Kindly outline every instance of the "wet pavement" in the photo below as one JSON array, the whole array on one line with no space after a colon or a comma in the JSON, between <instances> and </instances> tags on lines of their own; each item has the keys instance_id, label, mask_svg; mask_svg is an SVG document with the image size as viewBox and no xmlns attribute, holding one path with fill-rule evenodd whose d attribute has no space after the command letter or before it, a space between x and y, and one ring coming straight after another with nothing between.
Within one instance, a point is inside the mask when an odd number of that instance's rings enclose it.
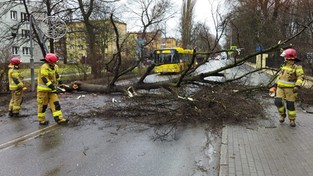
<instances>
[{"instance_id":1,"label":"wet pavement","mask_svg":"<svg viewBox=\"0 0 313 176\"><path fill-rule=\"evenodd\" d=\"M225 125L222 134L214 134L204 126L182 127L172 134L170 139L162 141L154 139L158 129L144 124L132 123L111 117L97 117L92 114L88 117L81 117L79 125L61 127L55 124L50 114L46 115L51 122L48 128L38 127L36 116L36 101L30 101L23 104L23 112L28 116L18 119L14 119L2 116L0 122L0 175L13 176L66 176L116 175L139 176L143 175L186 176L249 175L309 175L313 173L313 154L309 151L313 146L311 140L313 132L311 115L298 111L297 128L291 128L287 123L279 124L276 118L277 114L274 106L269 106L268 119L259 121L255 124L248 124L244 126L234 125ZM114 100L118 103L125 101L125 97L114 95L80 94L65 94L60 96L61 106L66 117L70 117L104 108ZM252 69L244 66L225 75L229 78ZM247 84L256 84L255 79L260 77L256 73ZM155 76L151 76L151 80L155 80ZM218 64L213 62L208 64Z\"/></svg>"},{"instance_id":2,"label":"wet pavement","mask_svg":"<svg viewBox=\"0 0 313 176\"><path fill-rule=\"evenodd\" d=\"M169 176L195 175L196 176L207 175L218 176L218 171L220 140L220 134L213 134L205 125L189 126L180 127L168 136L167 140L160 140L156 138L156 134L164 132L164 130L145 124L132 123L124 119L114 119L114 117L105 117L95 116L91 113L85 113L105 108L108 104L112 104L112 98L117 99L116 103L123 103L125 97L118 95L108 95L86 94L72 94L68 94L60 95L61 105L66 118L79 114L89 114L91 117L83 117L79 116L79 124L66 126L58 126L53 120L49 112L46 118L50 120L50 125L46 128L38 126L36 114L36 102L32 100L26 101L21 112L28 115L21 118L10 118L6 115L1 117L0 126L0 131L1 135L0 142L0 175L11 176L85 176L93 176L100 175L112 176L121 175L134 176L147 175L156 176L160 175Z\"/></svg>"},{"instance_id":3,"label":"wet pavement","mask_svg":"<svg viewBox=\"0 0 313 176\"><path fill-rule=\"evenodd\" d=\"M264 100L268 103L271 104L267 110L268 116L266 120L261 120L255 125L248 124L243 126L239 125L227 125L223 128L222 137L220 169L220 176L301 176L313 176L313 154L312 150L313 146L313 115L308 113L297 107L297 114L296 127L294 128L290 127L288 119L281 125L278 120L278 114L271 98L270 100Z\"/></svg>"},{"instance_id":4,"label":"wet pavement","mask_svg":"<svg viewBox=\"0 0 313 176\"><path fill-rule=\"evenodd\" d=\"M206 125L188 126L181 127L176 130L165 140L156 140L156 134L163 134L164 130L144 124L131 123L126 120L116 119L113 117L103 117L98 113L91 113L106 108L107 104L122 103L128 98L120 95L78 94L63 94L59 96L64 115L70 118L74 116L79 123L75 125L64 126L59 126L54 122L50 112L47 110L47 119L50 120L50 125L46 128L38 126L37 117L37 107L35 99L24 102L21 113L27 115L21 118L10 118L6 115L1 117L0 124L0 131L1 135L0 142L0 175L13 176L65 176L102 175L111 176L121 175L134 176L146 175L155 176L163 175L166 176L188 176L192 175L197 176L207 175L214 176L218 176L218 168L221 137L219 133L213 133L208 129ZM150 75L146 81L160 79L161 77L154 75ZM5 111L6 107L1 107L0 110Z\"/></svg>"},{"instance_id":5,"label":"wet pavement","mask_svg":"<svg viewBox=\"0 0 313 176\"><path fill-rule=\"evenodd\" d=\"M0 162L1 166L0 171L1 175L14 176L40 176L44 175L63 176L104 175L108 176L125 175L129 176L148 175L166 175L170 176L175 175L207 175L209 171L211 175L216 175L209 168L211 158L215 146L207 144L207 138L208 134L202 129L196 128L191 128L180 131L180 136L177 140L169 141L154 141L151 137L154 133L153 129L143 126L139 127L133 124L127 124L125 128L117 130L116 122L107 122L95 121L93 125L85 125L76 129L63 127L57 129L20 143L14 146L0 151Z\"/></svg>"}]
</instances>

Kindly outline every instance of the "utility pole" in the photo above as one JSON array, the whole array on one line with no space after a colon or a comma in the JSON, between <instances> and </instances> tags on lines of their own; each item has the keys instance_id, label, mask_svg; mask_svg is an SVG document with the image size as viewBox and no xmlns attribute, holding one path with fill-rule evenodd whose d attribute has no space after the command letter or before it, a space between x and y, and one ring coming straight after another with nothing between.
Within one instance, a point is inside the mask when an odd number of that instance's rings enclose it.
<instances>
[{"instance_id":1,"label":"utility pole","mask_svg":"<svg viewBox=\"0 0 313 176\"><path fill-rule=\"evenodd\" d=\"M32 31L32 22L33 24L32 19L33 21L32 15L29 16L30 20L30 61L31 77L31 91L34 91L35 90L35 86L34 71L34 66L33 51L33 46Z\"/></svg>"}]
</instances>

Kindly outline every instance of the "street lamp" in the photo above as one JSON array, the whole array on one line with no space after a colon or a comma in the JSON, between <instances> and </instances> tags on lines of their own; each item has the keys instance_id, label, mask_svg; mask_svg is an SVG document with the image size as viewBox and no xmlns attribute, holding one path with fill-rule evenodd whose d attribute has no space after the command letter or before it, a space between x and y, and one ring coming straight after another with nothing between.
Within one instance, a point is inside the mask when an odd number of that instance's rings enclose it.
<instances>
[{"instance_id":1,"label":"street lamp","mask_svg":"<svg viewBox=\"0 0 313 176\"><path fill-rule=\"evenodd\" d=\"M29 17L30 25L30 33L29 31L30 39L30 60L31 76L31 90L34 91L35 89L35 85L34 70L34 66L33 51L33 45L32 41L33 43L32 34L32 22L33 24L32 20L33 20L31 13L30 15L30 19Z\"/></svg>"}]
</instances>

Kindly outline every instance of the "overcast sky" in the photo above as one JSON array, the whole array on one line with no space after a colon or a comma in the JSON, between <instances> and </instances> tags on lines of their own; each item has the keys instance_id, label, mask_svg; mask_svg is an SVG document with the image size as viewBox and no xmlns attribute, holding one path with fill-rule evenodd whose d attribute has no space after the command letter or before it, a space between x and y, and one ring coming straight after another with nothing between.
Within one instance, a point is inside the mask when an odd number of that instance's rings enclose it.
<instances>
[{"instance_id":1,"label":"overcast sky","mask_svg":"<svg viewBox=\"0 0 313 176\"><path fill-rule=\"evenodd\" d=\"M216 10L217 3L221 3L221 0L197 0L194 11L195 22L203 22L210 26L212 29L214 25L212 25L213 21L212 14L212 8ZM171 37L180 38L180 36L178 28L178 24L180 20L182 0L171 0L176 6L175 10L178 12L175 18L171 19L166 22L166 35L167 37ZM136 25L132 25L127 22L129 31L136 31ZM127 0L121 0L124 4ZM133 20L128 20L131 21ZM214 30L213 28L212 31Z\"/></svg>"},{"instance_id":2,"label":"overcast sky","mask_svg":"<svg viewBox=\"0 0 313 176\"><path fill-rule=\"evenodd\" d=\"M204 22L207 24L210 22L208 21L212 21L211 12L211 6L209 2L209 1L213 1L211 0L197 0L197 2L195 6L194 13L195 21ZM174 22L179 22L180 19L178 18L181 16L181 12L182 0L172 0L172 2L176 4L179 12L174 19L170 20L168 25L167 34L168 32L167 36L172 37L178 37L179 33L177 29L177 26L178 24Z\"/></svg>"}]
</instances>

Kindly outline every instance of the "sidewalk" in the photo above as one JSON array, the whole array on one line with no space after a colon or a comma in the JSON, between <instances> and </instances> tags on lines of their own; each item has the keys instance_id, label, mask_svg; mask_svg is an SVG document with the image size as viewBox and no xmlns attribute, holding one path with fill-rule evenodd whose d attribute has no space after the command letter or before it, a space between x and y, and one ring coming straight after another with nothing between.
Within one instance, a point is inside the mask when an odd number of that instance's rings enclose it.
<instances>
[{"instance_id":1,"label":"sidewalk","mask_svg":"<svg viewBox=\"0 0 313 176\"><path fill-rule=\"evenodd\" d=\"M289 127L289 122L287 119L282 125L278 121L278 114L274 105L269 107L268 119L262 120L256 125L227 125L223 128L221 152L220 163L220 176L313 176L313 115L302 111L301 109L297 109L297 113L296 128Z\"/></svg>"}]
</instances>

